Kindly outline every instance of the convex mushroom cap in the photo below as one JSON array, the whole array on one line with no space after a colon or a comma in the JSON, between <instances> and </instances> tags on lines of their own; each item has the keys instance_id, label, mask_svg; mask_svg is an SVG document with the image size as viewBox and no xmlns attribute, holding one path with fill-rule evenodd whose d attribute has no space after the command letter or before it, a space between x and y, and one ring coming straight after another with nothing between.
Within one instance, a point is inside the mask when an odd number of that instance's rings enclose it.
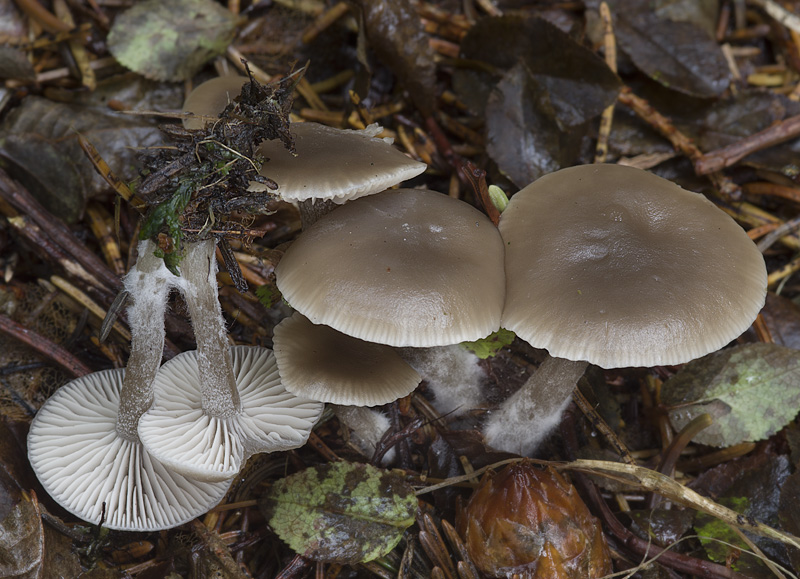
<instances>
[{"instance_id":1,"label":"convex mushroom cap","mask_svg":"<svg viewBox=\"0 0 800 579\"><path fill-rule=\"evenodd\" d=\"M306 121L306 123L292 123L290 127L295 143L295 155L287 150L279 140L265 141L260 145L258 152L266 158L259 173L277 183L278 187L275 191L283 200L293 203L309 200L329 200L338 204L364 196L377 193L418 175L425 170L426 165L408 157L392 145L390 140L375 138L383 129L375 123L363 130L344 130Z\"/></svg>"},{"instance_id":2,"label":"convex mushroom cap","mask_svg":"<svg viewBox=\"0 0 800 579\"><path fill-rule=\"evenodd\" d=\"M344 334L324 325L316 325L296 311L292 316L284 319L274 329L274 351L282 382L288 391L303 397L339 405L372 406L386 404L407 395L416 388L421 379L418 373L409 365L389 346L367 342Z\"/></svg>"},{"instance_id":3,"label":"convex mushroom cap","mask_svg":"<svg viewBox=\"0 0 800 579\"><path fill-rule=\"evenodd\" d=\"M303 232L285 254L275 270L278 287L290 304L316 324L325 324L341 332L366 341L396 346L428 347L477 340L498 329L504 299L503 246L498 231L487 217L466 203L429 190L399 189L385 192L348 203L325 216Z\"/></svg>"},{"instance_id":4,"label":"convex mushroom cap","mask_svg":"<svg viewBox=\"0 0 800 579\"><path fill-rule=\"evenodd\" d=\"M502 324L536 347L547 349L551 355L572 360L584 360L606 368L681 364L721 348L748 328L765 302L767 279L763 257L741 227L704 197L645 171L617 165L585 165L561 170L543 177L515 194L500 219L499 229L505 243L507 292Z\"/></svg>"}]
</instances>

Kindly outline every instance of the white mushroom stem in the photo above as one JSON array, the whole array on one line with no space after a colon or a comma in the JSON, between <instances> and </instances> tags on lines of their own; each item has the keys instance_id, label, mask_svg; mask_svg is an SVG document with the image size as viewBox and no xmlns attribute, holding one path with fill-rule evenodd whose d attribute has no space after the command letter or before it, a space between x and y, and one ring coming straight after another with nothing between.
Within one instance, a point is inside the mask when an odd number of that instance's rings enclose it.
<instances>
[{"instance_id":1,"label":"white mushroom stem","mask_svg":"<svg viewBox=\"0 0 800 579\"><path fill-rule=\"evenodd\" d=\"M519 454L524 456L530 455L559 422L562 414L571 399L571 395L578 381L582 377L589 363L581 360L577 362L555 357L548 357L520 389L503 403L498 410L492 412L483 429L485 438L488 444L495 449Z\"/></svg>"},{"instance_id":2,"label":"white mushroom stem","mask_svg":"<svg viewBox=\"0 0 800 579\"><path fill-rule=\"evenodd\" d=\"M360 406L330 405L340 422L353 431L351 435L351 442L366 456L370 458L374 455L377 447L390 425L388 418L380 412L372 408ZM393 453L384 456L384 462L390 462Z\"/></svg>"},{"instance_id":3,"label":"white mushroom stem","mask_svg":"<svg viewBox=\"0 0 800 579\"><path fill-rule=\"evenodd\" d=\"M231 346L228 340L226 327L218 297L218 290L216 278L217 264L215 253L216 240L208 240L186 244L186 254L181 263L181 275L186 283L182 289L190 314L197 345L197 361L199 366L202 407L205 414L216 418L227 419L241 413L241 403L234 374L231 353Z\"/></svg>"},{"instance_id":4,"label":"white mushroom stem","mask_svg":"<svg viewBox=\"0 0 800 579\"><path fill-rule=\"evenodd\" d=\"M116 427L119 437L130 442L138 442L137 427L140 417L151 406L153 399L152 384L161 363L165 338L164 319L169 292L179 281L165 266L163 260L154 255L155 246L148 239L139 243L137 262L125 277L124 286L130 297L131 303L127 311L132 340L130 354L121 392Z\"/></svg>"}]
</instances>

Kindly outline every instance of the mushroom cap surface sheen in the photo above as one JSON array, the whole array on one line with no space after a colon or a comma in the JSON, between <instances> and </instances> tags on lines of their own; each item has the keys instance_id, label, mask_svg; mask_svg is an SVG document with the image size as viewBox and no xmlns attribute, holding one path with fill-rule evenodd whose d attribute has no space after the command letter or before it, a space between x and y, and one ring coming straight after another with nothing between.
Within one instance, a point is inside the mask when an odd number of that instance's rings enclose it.
<instances>
[{"instance_id":1,"label":"mushroom cap surface sheen","mask_svg":"<svg viewBox=\"0 0 800 579\"><path fill-rule=\"evenodd\" d=\"M306 200L330 200L338 204L364 196L377 193L420 174L425 170L426 165L408 157L388 142L373 136L382 129L374 124L364 130L343 130L316 123L291 123L290 129L294 137L296 154L289 152L279 140L264 141L259 147L259 153L265 157L260 173L276 182L279 188L274 192L284 200L295 203Z\"/></svg>"},{"instance_id":2,"label":"mushroom cap surface sheen","mask_svg":"<svg viewBox=\"0 0 800 579\"><path fill-rule=\"evenodd\" d=\"M44 488L56 502L81 519L97 524L116 530L135 531L155 531L178 526L210 510L224 497L232 479L215 483L203 482L186 478L154 460L140 442L124 440L116 433L117 413L125 370L115 369L92 373L62 386L40 409L32 422L28 437L28 452L30 463Z\"/></svg>"},{"instance_id":3,"label":"mushroom cap surface sheen","mask_svg":"<svg viewBox=\"0 0 800 579\"><path fill-rule=\"evenodd\" d=\"M748 328L765 302L767 279L763 257L740 226L703 196L643 170L616 165L586 165L561 170L542 177L513 196L499 223L506 250L507 293L502 325L536 347L547 349L551 355L572 360L585 360L605 368L680 364L721 348Z\"/></svg>"},{"instance_id":4,"label":"mushroom cap surface sheen","mask_svg":"<svg viewBox=\"0 0 800 579\"><path fill-rule=\"evenodd\" d=\"M504 298L503 247L499 232L485 215L466 203L429 190L401 189L387 191L348 203L329 214L304 231L287 251L275 270L278 287L290 304L316 324L325 324L341 332L366 341L395 346L430 347L480 339L498 329Z\"/></svg>"},{"instance_id":5,"label":"mushroom cap surface sheen","mask_svg":"<svg viewBox=\"0 0 800 579\"><path fill-rule=\"evenodd\" d=\"M324 325L316 325L296 311L292 316L284 319L274 329L274 351L282 381L287 390L299 396L338 405L372 406L386 404L409 394L421 381L420 375L389 346L364 341L344 334Z\"/></svg>"}]
</instances>

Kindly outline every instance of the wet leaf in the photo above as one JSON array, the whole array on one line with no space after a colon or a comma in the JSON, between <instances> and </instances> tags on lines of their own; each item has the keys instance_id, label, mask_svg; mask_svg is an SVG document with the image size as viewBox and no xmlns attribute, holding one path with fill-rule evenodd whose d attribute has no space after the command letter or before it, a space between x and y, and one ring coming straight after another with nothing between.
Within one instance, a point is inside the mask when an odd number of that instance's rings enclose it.
<instances>
[{"instance_id":1,"label":"wet leaf","mask_svg":"<svg viewBox=\"0 0 800 579\"><path fill-rule=\"evenodd\" d=\"M532 76L535 84L532 95L536 101L536 108L553 120L562 131L578 126L602 113L603 109L614 102L621 85L619 80L600 57L581 45L548 21L538 18L522 18L515 15L482 19L472 28L461 43L462 58L481 65L473 65L472 70L461 71L454 79L455 87L461 98L477 113L481 113L500 74L523 62Z\"/></svg>"},{"instance_id":2,"label":"wet leaf","mask_svg":"<svg viewBox=\"0 0 800 579\"><path fill-rule=\"evenodd\" d=\"M538 88L534 79L523 62L509 70L491 94L486 107L487 151L503 173L518 187L522 187L534 181L543 175L573 164L577 160L579 148L579 136L573 133L566 134L560 131L556 123L536 107L536 95Z\"/></svg>"},{"instance_id":3,"label":"wet leaf","mask_svg":"<svg viewBox=\"0 0 800 579\"><path fill-rule=\"evenodd\" d=\"M721 504L726 506L747 517L776 527L779 520L780 491L789 475L789 463L785 456L777 455L766 455L757 468L746 469L739 477L717 500ZM724 564L731 554L731 547L717 541L724 540L742 549L751 550L726 526L706 515L698 514L695 520L695 529L698 535L710 537L701 541L710 559ZM787 551L784 545L774 539L748 534L751 539L770 559L787 566ZM754 556L744 554L733 558L733 568L748 577L769 576L762 561Z\"/></svg>"},{"instance_id":4,"label":"wet leaf","mask_svg":"<svg viewBox=\"0 0 800 579\"><path fill-rule=\"evenodd\" d=\"M501 328L485 338L472 342L464 342L462 346L473 352L478 358L483 359L495 356L501 349L510 345L514 340L516 335L512 332L503 328Z\"/></svg>"},{"instance_id":5,"label":"wet leaf","mask_svg":"<svg viewBox=\"0 0 800 579\"><path fill-rule=\"evenodd\" d=\"M762 315L774 341L780 345L800 350L800 307L791 300L782 296L769 292L767 298L765 307L762 311Z\"/></svg>"},{"instance_id":6,"label":"wet leaf","mask_svg":"<svg viewBox=\"0 0 800 579\"><path fill-rule=\"evenodd\" d=\"M38 503L34 501L23 499L0 521L0 577L5 577L17 579L33 579L38 578L41 571L44 546L43 533Z\"/></svg>"},{"instance_id":7,"label":"wet leaf","mask_svg":"<svg viewBox=\"0 0 800 579\"><path fill-rule=\"evenodd\" d=\"M160 144L163 140L161 133L149 119L123 115L104 108L58 103L29 95L21 105L10 112L0 128L0 158L13 176L20 181L52 212L68 222L77 219L87 198L106 191L108 187L85 157L77 139L78 132L90 140L121 179L132 179L136 174L136 148Z\"/></svg>"},{"instance_id":8,"label":"wet leaf","mask_svg":"<svg viewBox=\"0 0 800 579\"><path fill-rule=\"evenodd\" d=\"M635 510L627 513L632 519L631 531L646 540L651 540L659 546L666 547L676 542L691 528L694 517L694 511L682 509L648 509L644 510Z\"/></svg>"},{"instance_id":9,"label":"wet leaf","mask_svg":"<svg viewBox=\"0 0 800 579\"><path fill-rule=\"evenodd\" d=\"M435 65L427 34L423 30L420 19L415 9L408 0L395 0L388 2L381 0L356 0L362 11L366 34L372 48L380 60L386 64L399 79L403 86L408 90L415 105L424 116L430 116L435 108Z\"/></svg>"},{"instance_id":10,"label":"wet leaf","mask_svg":"<svg viewBox=\"0 0 800 579\"><path fill-rule=\"evenodd\" d=\"M212 0L173 0L166 2L159 0L147 0L135 5L115 19L108 37L109 50L122 65L150 79L178 81L190 78L209 60L223 53L233 38L237 22L233 14Z\"/></svg>"},{"instance_id":11,"label":"wet leaf","mask_svg":"<svg viewBox=\"0 0 800 579\"><path fill-rule=\"evenodd\" d=\"M294 550L305 557L319 561L347 563L366 562L386 554L396 546L405 530L414 523L417 501L413 491L397 474L363 464L339 462L307 469L278 481L259 504L276 533Z\"/></svg>"},{"instance_id":12,"label":"wet leaf","mask_svg":"<svg viewBox=\"0 0 800 579\"><path fill-rule=\"evenodd\" d=\"M0 78L16 79L23 81L34 81L36 77L36 71L24 52L11 46L0 46Z\"/></svg>"},{"instance_id":13,"label":"wet leaf","mask_svg":"<svg viewBox=\"0 0 800 579\"><path fill-rule=\"evenodd\" d=\"M782 428L796 416L800 407L800 392L796 387L800 374L800 351L771 344L750 344L720 351L691 362L663 385L662 402L671 408L668 416L677 430L702 413L710 413L715 422L695 437L695 442L716 446L729 446L746 440L750 441L763 440Z\"/></svg>"},{"instance_id":14,"label":"wet leaf","mask_svg":"<svg viewBox=\"0 0 800 579\"><path fill-rule=\"evenodd\" d=\"M781 525L783 529L795 535L800 535L800 511L797 507L800 503L800 472L793 472L786 480L781 489L779 508ZM793 549L788 553L795 568L800 568L800 551Z\"/></svg>"},{"instance_id":15,"label":"wet leaf","mask_svg":"<svg viewBox=\"0 0 800 579\"><path fill-rule=\"evenodd\" d=\"M631 59L638 69L665 87L696 97L711 98L720 96L730 84L730 72L720 48L707 32L692 22L667 20L654 14L650 5L636 0L616 0L609 3L614 17L614 29L619 46Z\"/></svg>"}]
</instances>

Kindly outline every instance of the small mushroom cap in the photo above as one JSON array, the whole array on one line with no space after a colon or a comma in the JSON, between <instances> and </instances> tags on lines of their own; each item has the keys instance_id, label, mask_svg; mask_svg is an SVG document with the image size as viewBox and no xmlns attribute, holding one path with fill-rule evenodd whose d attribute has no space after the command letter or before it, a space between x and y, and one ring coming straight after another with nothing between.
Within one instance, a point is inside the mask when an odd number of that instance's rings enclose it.
<instances>
[{"instance_id":1,"label":"small mushroom cap","mask_svg":"<svg viewBox=\"0 0 800 579\"><path fill-rule=\"evenodd\" d=\"M480 339L498 329L504 298L503 246L498 231L486 216L468 204L433 191L401 189L385 192L348 203L325 216L303 232L285 254L275 270L278 287L290 304L316 324L325 324L339 331L366 341L397 346L427 347Z\"/></svg>"},{"instance_id":2,"label":"small mushroom cap","mask_svg":"<svg viewBox=\"0 0 800 579\"><path fill-rule=\"evenodd\" d=\"M377 193L418 175L426 169L425 164L409 158L388 142L374 136L382 130L375 124L362 131L338 129L315 123L292 123L290 129L295 139L296 156L289 152L279 140L265 141L259 146L259 153L265 157L260 173L278 184L277 194L285 201L295 203L309 199L320 200L330 200L338 204L360 197Z\"/></svg>"},{"instance_id":3,"label":"small mushroom cap","mask_svg":"<svg viewBox=\"0 0 800 579\"><path fill-rule=\"evenodd\" d=\"M543 177L514 195L498 224L506 249L507 296L502 324L534 346L547 349L551 355L572 360L585 360L606 368L681 364L721 348L748 328L765 302L767 278L763 257L741 227L704 197L645 171L617 165L585 165L561 170Z\"/></svg>"},{"instance_id":4,"label":"small mushroom cap","mask_svg":"<svg viewBox=\"0 0 800 579\"><path fill-rule=\"evenodd\" d=\"M296 311L292 316L284 319L274 329L274 351L282 381L287 390L299 396L334 404L360 406L372 406L385 404L407 395L416 388L421 379L418 373L410 366L389 346L367 342L344 334L324 325L315 325Z\"/></svg>"},{"instance_id":5,"label":"small mushroom cap","mask_svg":"<svg viewBox=\"0 0 800 579\"><path fill-rule=\"evenodd\" d=\"M154 404L138 423L140 440L155 458L175 471L200 480L225 480L237 474L249 456L258 452L272 452L292 449L304 445L323 410L323 403L292 395L282 386L272 351L261 347L237 346L231 348L233 367L243 412L228 419L218 419L203 413L199 387L200 379L196 351L182 353L165 363L159 371L154 384Z\"/></svg>"},{"instance_id":6,"label":"small mushroom cap","mask_svg":"<svg viewBox=\"0 0 800 579\"><path fill-rule=\"evenodd\" d=\"M45 489L56 502L78 517L94 524L100 524L105 504L104 526L114 530L137 531L155 531L178 526L210 510L224 497L231 481L211 483L188 479L170 470L152 458L139 442L124 440L116 434L117 409L125 371L121 368L90 374L64 385L40 408L31 425L28 437L28 456L35 473Z\"/></svg>"},{"instance_id":7,"label":"small mushroom cap","mask_svg":"<svg viewBox=\"0 0 800 579\"><path fill-rule=\"evenodd\" d=\"M233 99L240 94L242 86L249 81L247 77L235 75L225 75L208 80L195 87L189 94L183 104L183 110L200 116L217 117ZM200 118L185 118L182 123L186 129L195 130L203 129L207 121Z\"/></svg>"}]
</instances>

